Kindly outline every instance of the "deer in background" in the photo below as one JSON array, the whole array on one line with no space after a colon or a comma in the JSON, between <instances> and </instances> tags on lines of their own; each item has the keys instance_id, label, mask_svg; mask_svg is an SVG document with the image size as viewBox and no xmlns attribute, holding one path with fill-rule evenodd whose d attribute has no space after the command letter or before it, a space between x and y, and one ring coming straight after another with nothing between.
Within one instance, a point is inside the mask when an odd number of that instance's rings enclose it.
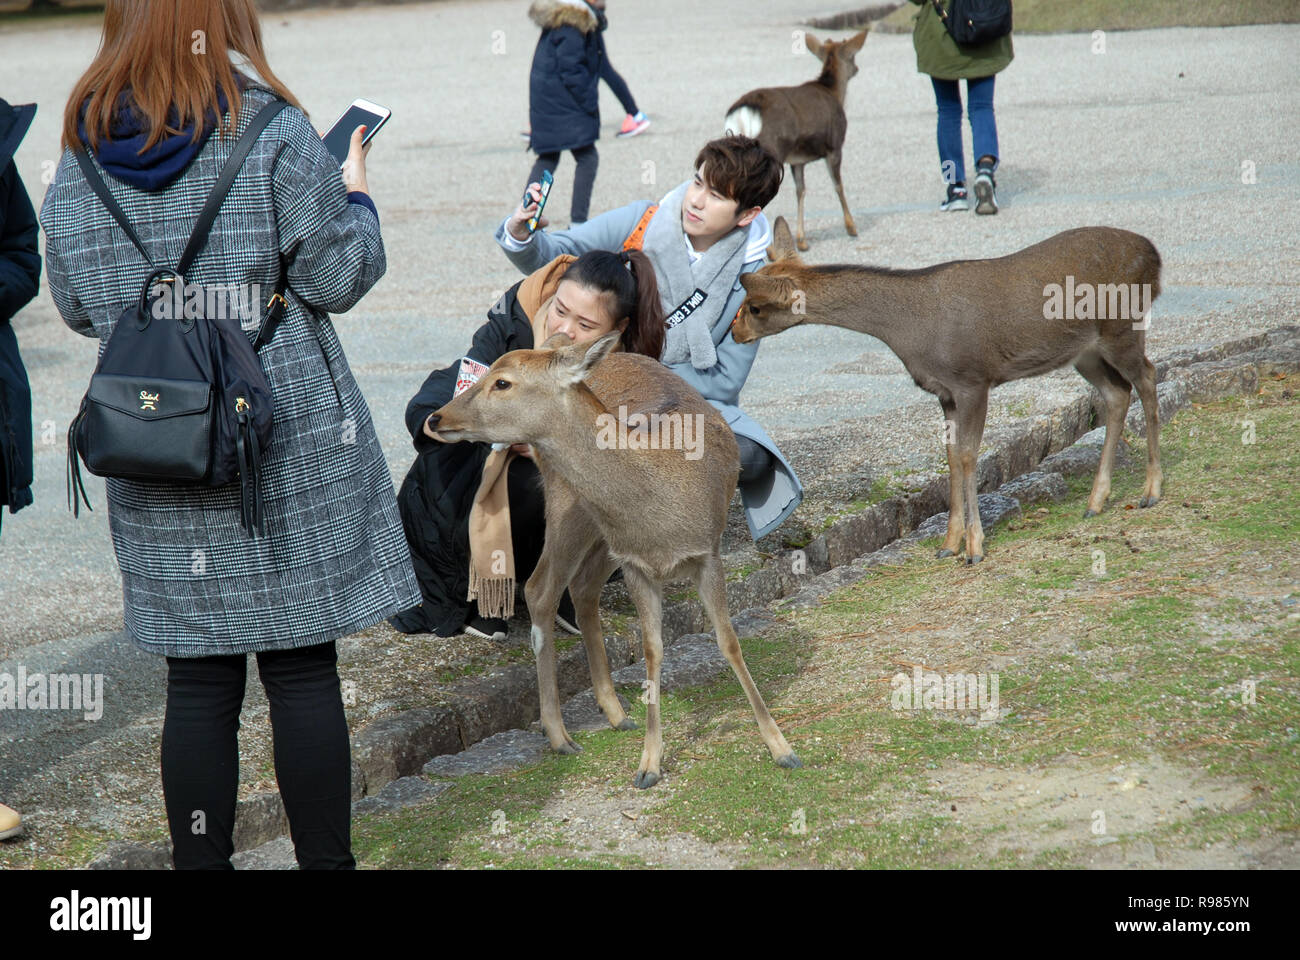
<instances>
[{"instance_id":1,"label":"deer in background","mask_svg":"<svg viewBox=\"0 0 1300 960\"><path fill-rule=\"evenodd\" d=\"M847 82L860 71L854 60L868 35L865 29L845 41L819 41L809 33L804 38L807 48L822 61L822 71L816 79L797 86L760 88L745 94L729 108L725 121L726 132L757 138L780 162L789 164L797 189L798 213L797 245L800 251L809 249L804 230L805 164L824 158L837 191L848 236L857 236L857 230L848 205L841 179L841 162L847 124L844 105Z\"/></svg>"},{"instance_id":2,"label":"deer in background","mask_svg":"<svg viewBox=\"0 0 1300 960\"><path fill-rule=\"evenodd\" d=\"M950 478L949 519L939 558L958 554L964 538L967 564L983 558L983 534L978 511L976 467L991 386L1040 375L1070 363L1100 394L1106 422L1105 442L1084 517L1099 514L1109 493L1114 453L1123 431L1132 388L1136 386L1146 418L1147 469L1140 507L1155 505L1161 495L1156 371L1144 354L1146 320L1151 303L1160 292L1160 256L1151 241L1137 234L1108 226L1072 229L1002 258L953 261L910 271L851 265L808 266L798 257L785 218L777 218L768 266L740 278L748 294L732 331L736 342L748 342L804 323L836 325L878 337L897 355L918 386L939 398L946 422L945 439Z\"/></svg>"},{"instance_id":3,"label":"deer in background","mask_svg":"<svg viewBox=\"0 0 1300 960\"><path fill-rule=\"evenodd\" d=\"M647 676L647 733L634 785L646 789L660 780L662 749L659 690L662 655L661 623L663 582L692 575L720 646L745 691L767 747L779 766L793 768L801 765L768 710L747 669L728 612L720 542L739 472L739 452L732 432L720 414L680 377L649 357L611 351L620 336L614 333L590 344L573 345L563 333L550 338L541 349L512 351L499 358L476 384L431 415L430 425L444 440L532 444L545 491L546 533L542 555L525 588L537 663L541 721L552 747L562 753L580 752L563 724L556 677L555 616L565 586L569 588L586 650L595 697L610 724L618 729L635 729L614 692L598 613L601 587L619 565L639 615ZM650 435L645 424L677 425L678 446ZM626 442L609 443L619 422Z\"/></svg>"}]
</instances>

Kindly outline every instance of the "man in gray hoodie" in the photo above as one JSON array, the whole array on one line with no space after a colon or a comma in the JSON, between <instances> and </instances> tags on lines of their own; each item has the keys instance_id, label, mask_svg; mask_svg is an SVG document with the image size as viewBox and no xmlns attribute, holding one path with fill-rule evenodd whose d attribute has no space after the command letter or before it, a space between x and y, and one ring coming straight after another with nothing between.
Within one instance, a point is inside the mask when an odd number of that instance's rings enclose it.
<instances>
[{"instance_id":1,"label":"man in gray hoodie","mask_svg":"<svg viewBox=\"0 0 1300 960\"><path fill-rule=\"evenodd\" d=\"M657 205L642 200L608 212L563 232L527 231L526 221L537 212L538 184L529 185L534 202L519 206L498 228L494 237L510 259L523 273L530 273L561 254L579 255L588 250L642 249L654 266L667 326L662 362L690 384L722 413L736 436L741 455L740 489L751 536L756 540L775 530L802 501L802 486L789 463L763 429L738 407L739 394L756 356L758 342L738 345L729 331L746 295L739 277L762 266L772 234L762 210L777 194L784 171L779 161L753 138L732 135L708 142L697 155L693 177L672 190Z\"/></svg>"}]
</instances>

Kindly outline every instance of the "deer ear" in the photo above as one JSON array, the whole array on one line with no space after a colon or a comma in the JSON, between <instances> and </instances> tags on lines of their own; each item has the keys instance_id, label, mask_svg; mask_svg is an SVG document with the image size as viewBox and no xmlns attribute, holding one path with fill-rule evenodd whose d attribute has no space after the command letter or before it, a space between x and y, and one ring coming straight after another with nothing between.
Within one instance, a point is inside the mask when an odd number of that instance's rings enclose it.
<instances>
[{"instance_id":1,"label":"deer ear","mask_svg":"<svg viewBox=\"0 0 1300 960\"><path fill-rule=\"evenodd\" d=\"M571 341L565 333L556 333L551 336L537 348L542 349L555 350L570 345Z\"/></svg>"},{"instance_id":2,"label":"deer ear","mask_svg":"<svg viewBox=\"0 0 1300 960\"><path fill-rule=\"evenodd\" d=\"M855 55L861 50L866 39L869 28L862 30L851 38L841 44L841 50L842 54L849 56Z\"/></svg>"},{"instance_id":3,"label":"deer ear","mask_svg":"<svg viewBox=\"0 0 1300 960\"><path fill-rule=\"evenodd\" d=\"M791 301L790 284L787 278L766 275L761 271L741 274L740 281L746 292L748 299L761 305L774 303L785 306Z\"/></svg>"},{"instance_id":4,"label":"deer ear","mask_svg":"<svg viewBox=\"0 0 1300 960\"><path fill-rule=\"evenodd\" d=\"M787 222L783 216L778 216L773 225L773 240L767 251L768 259L774 262L780 260L799 259L794 239Z\"/></svg>"},{"instance_id":5,"label":"deer ear","mask_svg":"<svg viewBox=\"0 0 1300 960\"><path fill-rule=\"evenodd\" d=\"M590 344L573 345L556 352L565 366L562 375L565 386L573 386L585 379L596 365L608 355L619 342L621 334L614 332L606 335Z\"/></svg>"},{"instance_id":6,"label":"deer ear","mask_svg":"<svg viewBox=\"0 0 1300 960\"><path fill-rule=\"evenodd\" d=\"M804 38L805 44L807 48L811 53L820 58L824 57L824 47L822 43L810 33L805 33Z\"/></svg>"}]
</instances>

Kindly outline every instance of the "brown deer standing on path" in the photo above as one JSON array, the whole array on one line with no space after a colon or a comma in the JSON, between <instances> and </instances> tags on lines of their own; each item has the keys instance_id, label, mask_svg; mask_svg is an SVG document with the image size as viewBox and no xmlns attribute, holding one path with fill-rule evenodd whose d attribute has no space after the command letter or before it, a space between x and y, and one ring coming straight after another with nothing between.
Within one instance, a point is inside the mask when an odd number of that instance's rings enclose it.
<instances>
[{"instance_id":1,"label":"brown deer standing on path","mask_svg":"<svg viewBox=\"0 0 1300 960\"><path fill-rule=\"evenodd\" d=\"M556 677L555 616L564 588L569 587L586 649L595 697L609 722L617 729L634 729L613 688L599 617L600 588L619 565L639 615L647 674L647 734L634 785L646 789L660 780L662 748L659 700L663 582L691 574L723 652L744 689L772 758L784 768L802 766L769 712L746 667L728 612L720 541L739 472L739 455L734 435L720 414L680 377L649 357L610 351L618 341L618 333L588 344L572 345L562 333L549 339L541 349L512 351L499 358L476 384L431 415L430 425L445 441L531 442L545 489L546 532L542 558L525 586L538 672L541 721L552 746L564 754L581 750L563 727Z\"/></svg>"},{"instance_id":2,"label":"brown deer standing on path","mask_svg":"<svg viewBox=\"0 0 1300 960\"><path fill-rule=\"evenodd\" d=\"M808 250L804 228L805 164L824 158L838 194L848 235L857 236L856 226L852 217L841 180L841 163L847 123L843 104L848 81L859 71L854 59L863 46L868 32L864 30L845 41L819 41L809 33L804 36L806 47L822 61L823 69L816 79L797 86L754 89L739 99L728 109L725 122L726 132L756 138L783 163L789 163L796 185L798 205L797 249Z\"/></svg>"},{"instance_id":3,"label":"brown deer standing on path","mask_svg":"<svg viewBox=\"0 0 1300 960\"><path fill-rule=\"evenodd\" d=\"M1160 289L1160 257L1152 242L1137 234L1108 226L1072 229L1002 258L952 261L920 269L902 270L850 265L807 266L798 258L785 218L776 219L768 266L740 278L748 294L732 331L736 342L748 342L803 323L836 325L878 337L898 356L918 386L938 397L945 416L951 494L947 534L937 556L955 556L965 538L967 564L983 559L983 534L978 511L976 467L991 386L1043 374L1069 363L1098 390L1105 411L1106 431L1101 458L1084 517L1099 514L1108 495L1115 450L1123 430L1132 387L1136 387L1145 413L1148 459L1141 507L1153 506L1161 497L1156 371L1143 352L1148 312Z\"/></svg>"}]
</instances>

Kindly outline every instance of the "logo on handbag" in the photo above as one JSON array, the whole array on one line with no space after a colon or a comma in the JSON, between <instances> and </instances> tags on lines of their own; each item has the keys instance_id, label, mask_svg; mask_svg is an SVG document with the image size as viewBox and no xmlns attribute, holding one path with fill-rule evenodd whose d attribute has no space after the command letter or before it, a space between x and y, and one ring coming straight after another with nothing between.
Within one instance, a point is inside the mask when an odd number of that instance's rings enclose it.
<instances>
[{"instance_id":1,"label":"logo on handbag","mask_svg":"<svg viewBox=\"0 0 1300 960\"><path fill-rule=\"evenodd\" d=\"M139 394L139 399L142 400L140 410L157 411L157 403L160 398L160 393L150 393L142 389Z\"/></svg>"}]
</instances>

